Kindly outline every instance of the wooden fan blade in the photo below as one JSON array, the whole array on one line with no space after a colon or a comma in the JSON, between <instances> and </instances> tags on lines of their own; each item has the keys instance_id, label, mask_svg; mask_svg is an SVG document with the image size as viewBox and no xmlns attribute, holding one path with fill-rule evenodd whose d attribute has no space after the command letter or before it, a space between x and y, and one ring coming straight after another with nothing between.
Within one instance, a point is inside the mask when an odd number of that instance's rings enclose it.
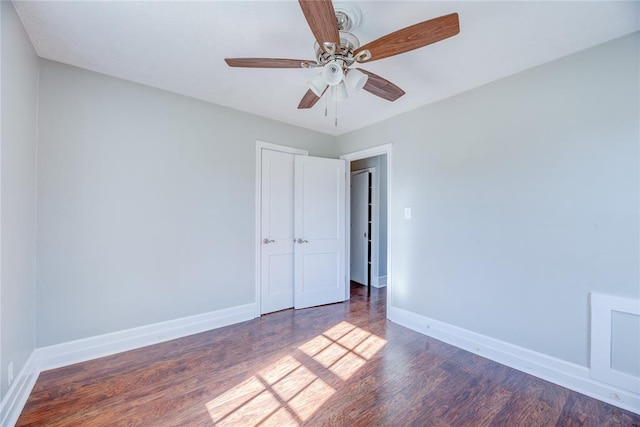
<instances>
[{"instance_id":1,"label":"wooden fan blade","mask_svg":"<svg viewBox=\"0 0 640 427\"><path fill-rule=\"evenodd\" d=\"M310 89L305 93L305 94L300 102L298 106L298 109L305 109L312 108L320 99L320 97L316 96L314 92ZM328 87L329 86L327 86L322 93L324 95Z\"/></svg>"},{"instance_id":2,"label":"wooden fan blade","mask_svg":"<svg viewBox=\"0 0 640 427\"><path fill-rule=\"evenodd\" d=\"M304 68L303 64L317 64L316 61L308 60L291 59L269 58L225 58L225 62L232 67L261 68Z\"/></svg>"},{"instance_id":3,"label":"wooden fan blade","mask_svg":"<svg viewBox=\"0 0 640 427\"><path fill-rule=\"evenodd\" d=\"M382 59L391 56L417 49L453 36L459 33L459 21L457 12L443 16L410 26L389 34L362 46L354 52L354 56L363 51L368 50L372 57L358 62L365 62Z\"/></svg>"},{"instance_id":4,"label":"wooden fan blade","mask_svg":"<svg viewBox=\"0 0 640 427\"><path fill-rule=\"evenodd\" d=\"M337 47L340 43L337 21L331 0L299 0L299 3L309 26L318 44L322 47L324 42L335 43Z\"/></svg>"},{"instance_id":5,"label":"wooden fan blade","mask_svg":"<svg viewBox=\"0 0 640 427\"><path fill-rule=\"evenodd\" d=\"M381 77L375 74L360 68L358 70L369 76L363 89L386 100L393 102L405 94L405 92L396 85Z\"/></svg>"}]
</instances>

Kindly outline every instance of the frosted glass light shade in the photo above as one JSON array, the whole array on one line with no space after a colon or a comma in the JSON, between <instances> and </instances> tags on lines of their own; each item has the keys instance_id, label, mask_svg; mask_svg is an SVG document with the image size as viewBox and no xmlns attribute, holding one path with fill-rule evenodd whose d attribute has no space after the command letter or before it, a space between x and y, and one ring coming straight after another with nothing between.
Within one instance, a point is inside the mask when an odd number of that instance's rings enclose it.
<instances>
[{"instance_id":1,"label":"frosted glass light shade","mask_svg":"<svg viewBox=\"0 0 640 427\"><path fill-rule=\"evenodd\" d=\"M318 73L309 83L309 87L310 89L316 96L321 97L327 85L324 78L322 73Z\"/></svg>"},{"instance_id":2,"label":"frosted glass light shade","mask_svg":"<svg viewBox=\"0 0 640 427\"><path fill-rule=\"evenodd\" d=\"M344 81L343 81L338 84L332 87L332 91L331 96L332 101L343 101L347 99L348 98L348 94L346 85Z\"/></svg>"},{"instance_id":3,"label":"frosted glass light shade","mask_svg":"<svg viewBox=\"0 0 640 427\"><path fill-rule=\"evenodd\" d=\"M342 67L335 61L327 63L323 68L322 75L324 77L325 83L331 86L337 85L342 81L344 77Z\"/></svg>"},{"instance_id":4,"label":"frosted glass light shade","mask_svg":"<svg viewBox=\"0 0 640 427\"><path fill-rule=\"evenodd\" d=\"M368 75L365 74L357 69L350 69L345 77L345 81L348 89L351 94L359 92L365 85L368 79Z\"/></svg>"}]
</instances>

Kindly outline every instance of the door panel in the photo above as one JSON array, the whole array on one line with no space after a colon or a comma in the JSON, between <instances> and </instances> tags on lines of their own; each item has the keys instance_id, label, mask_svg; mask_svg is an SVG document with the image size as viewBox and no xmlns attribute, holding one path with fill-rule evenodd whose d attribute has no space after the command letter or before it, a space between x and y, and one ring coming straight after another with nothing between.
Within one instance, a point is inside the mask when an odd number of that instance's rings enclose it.
<instances>
[{"instance_id":1,"label":"door panel","mask_svg":"<svg viewBox=\"0 0 640 427\"><path fill-rule=\"evenodd\" d=\"M292 293L293 285L292 281L293 263L293 253L287 252L280 254L274 254L268 257L267 273L268 277L268 295L283 299L282 307L275 308L277 310L292 307Z\"/></svg>"},{"instance_id":2,"label":"door panel","mask_svg":"<svg viewBox=\"0 0 640 427\"><path fill-rule=\"evenodd\" d=\"M351 176L351 195L350 219L351 223L350 232L350 279L366 286L367 282L368 255L367 248L368 238L366 234L368 229L368 172L362 172Z\"/></svg>"},{"instance_id":3,"label":"door panel","mask_svg":"<svg viewBox=\"0 0 640 427\"><path fill-rule=\"evenodd\" d=\"M261 226L262 237L261 260L261 314L267 313L293 307L293 207L294 154L262 149Z\"/></svg>"},{"instance_id":4,"label":"door panel","mask_svg":"<svg viewBox=\"0 0 640 427\"><path fill-rule=\"evenodd\" d=\"M345 162L340 160L301 156L295 156L294 203L294 236L297 240L294 251L294 308L302 308L336 302L345 301L346 281L344 266L345 228Z\"/></svg>"},{"instance_id":5,"label":"door panel","mask_svg":"<svg viewBox=\"0 0 640 427\"><path fill-rule=\"evenodd\" d=\"M302 285L304 292L315 292L332 287L334 288L339 286L339 278L335 276L339 269L339 260L335 252L316 253L307 253L302 255L303 271Z\"/></svg>"}]
</instances>

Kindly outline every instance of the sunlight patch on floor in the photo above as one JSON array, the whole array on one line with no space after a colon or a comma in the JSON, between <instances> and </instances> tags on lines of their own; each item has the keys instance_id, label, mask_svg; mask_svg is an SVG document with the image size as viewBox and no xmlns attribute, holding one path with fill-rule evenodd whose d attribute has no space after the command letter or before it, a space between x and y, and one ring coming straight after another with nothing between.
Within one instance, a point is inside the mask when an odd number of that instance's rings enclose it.
<instances>
[{"instance_id":1,"label":"sunlight patch on floor","mask_svg":"<svg viewBox=\"0 0 640 427\"><path fill-rule=\"evenodd\" d=\"M348 322L343 321L300 347L299 349L324 367L332 372L343 380L347 380L382 348L387 341Z\"/></svg>"},{"instance_id":2,"label":"sunlight patch on floor","mask_svg":"<svg viewBox=\"0 0 640 427\"><path fill-rule=\"evenodd\" d=\"M307 366L293 355L287 355L237 386L205 404L214 425L273 426L299 425L307 420L337 391L319 377L311 370L326 369L341 380L346 381L384 346L387 341L347 322L343 321L299 347L300 351L309 357L307 363L311 362L315 366Z\"/></svg>"}]
</instances>

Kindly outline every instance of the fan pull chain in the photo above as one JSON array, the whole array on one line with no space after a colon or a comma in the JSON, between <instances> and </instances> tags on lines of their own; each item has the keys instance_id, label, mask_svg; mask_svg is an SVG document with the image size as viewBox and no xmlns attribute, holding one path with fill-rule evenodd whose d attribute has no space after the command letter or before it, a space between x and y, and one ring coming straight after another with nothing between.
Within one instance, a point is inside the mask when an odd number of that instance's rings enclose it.
<instances>
[{"instance_id":1,"label":"fan pull chain","mask_svg":"<svg viewBox=\"0 0 640 427\"><path fill-rule=\"evenodd\" d=\"M324 116L327 117L328 115L328 100L329 96L328 93L325 97L325 107Z\"/></svg>"}]
</instances>

